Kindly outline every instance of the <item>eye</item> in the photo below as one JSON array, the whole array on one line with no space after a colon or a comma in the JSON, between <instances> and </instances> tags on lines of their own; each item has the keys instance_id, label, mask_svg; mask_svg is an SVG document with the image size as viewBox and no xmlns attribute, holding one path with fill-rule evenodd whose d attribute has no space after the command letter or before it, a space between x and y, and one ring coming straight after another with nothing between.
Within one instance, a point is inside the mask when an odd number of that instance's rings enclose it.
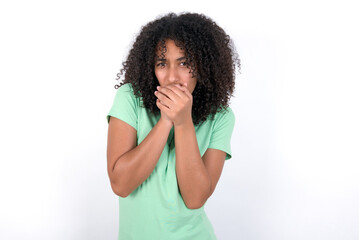
<instances>
[{"instance_id":1,"label":"eye","mask_svg":"<svg viewBox=\"0 0 359 240\"><path fill-rule=\"evenodd\" d=\"M155 65L158 67L164 67L165 65L165 63L163 62L161 62Z\"/></svg>"},{"instance_id":2,"label":"eye","mask_svg":"<svg viewBox=\"0 0 359 240\"><path fill-rule=\"evenodd\" d=\"M180 65L183 66L187 66L187 62L181 62Z\"/></svg>"}]
</instances>

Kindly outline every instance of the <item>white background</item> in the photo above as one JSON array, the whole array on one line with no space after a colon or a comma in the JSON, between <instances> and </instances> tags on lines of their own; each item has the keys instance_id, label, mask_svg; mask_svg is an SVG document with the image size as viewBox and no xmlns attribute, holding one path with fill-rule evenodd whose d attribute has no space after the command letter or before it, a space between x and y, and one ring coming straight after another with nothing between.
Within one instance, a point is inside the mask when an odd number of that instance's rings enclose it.
<instances>
[{"instance_id":1,"label":"white background","mask_svg":"<svg viewBox=\"0 0 359 240\"><path fill-rule=\"evenodd\" d=\"M359 64L358 9L352 1L239 1L235 4L229 1L210 2L206 1L149 1L141 3L134 1L1 1L0 6L0 102L1 106L0 143L0 239L116 239L118 230L118 199L111 189L106 168L107 121L106 116L112 104L115 92L116 75L142 25L164 13L186 11L203 13L211 17L233 38L242 62L242 69L236 80L236 92L230 103L236 117L232 143L232 159L227 161L215 192L204 206L220 240L278 240L359 239L359 163L358 68Z\"/></svg>"}]
</instances>

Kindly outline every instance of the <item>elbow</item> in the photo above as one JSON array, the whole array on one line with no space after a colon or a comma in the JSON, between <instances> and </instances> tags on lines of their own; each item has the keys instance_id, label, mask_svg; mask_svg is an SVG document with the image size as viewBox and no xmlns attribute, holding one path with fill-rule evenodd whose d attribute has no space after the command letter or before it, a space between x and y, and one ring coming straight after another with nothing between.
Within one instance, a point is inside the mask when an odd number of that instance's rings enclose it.
<instances>
[{"instance_id":1,"label":"elbow","mask_svg":"<svg viewBox=\"0 0 359 240\"><path fill-rule=\"evenodd\" d=\"M119 185L112 182L111 183L111 187L113 192L118 196L123 197L121 198L126 198L129 194L124 191L123 190Z\"/></svg>"},{"instance_id":2,"label":"elbow","mask_svg":"<svg viewBox=\"0 0 359 240\"><path fill-rule=\"evenodd\" d=\"M188 209L193 209L191 210L202 208L204 205L206 201L189 201L185 202L185 204L186 205Z\"/></svg>"},{"instance_id":3,"label":"elbow","mask_svg":"<svg viewBox=\"0 0 359 240\"><path fill-rule=\"evenodd\" d=\"M189 205L191 204L186 205L188 209L193 209L191 210L202 208L204 206L204 202L203 204L197 204Z\"/></svg>"},{"instance_id":4,"label":"elbow","mask_svg":"<svg viewBox=\"0 0 359 240\"><path fill-rule=\"evenodd\" d=\"M193 198L190 200L187 199L185 202L186 207L189 209L197 209L202 208L210 196L212 191L210 190L208 193L200 196L198 196L195 198ZM211 187L210 188L211 190Z\"/></svg>"}]
</instances>

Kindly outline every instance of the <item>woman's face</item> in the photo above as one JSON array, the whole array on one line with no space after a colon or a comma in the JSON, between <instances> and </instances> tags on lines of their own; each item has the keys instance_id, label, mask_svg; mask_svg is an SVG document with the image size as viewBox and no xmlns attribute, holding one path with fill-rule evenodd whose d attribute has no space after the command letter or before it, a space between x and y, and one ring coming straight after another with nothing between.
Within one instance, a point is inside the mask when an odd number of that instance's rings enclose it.
<instances>
[{"instance_id":1,"label":"woman's face","mask_svg":"<svg viewBox=\"0 0 359 240\"><path fill-rule=\"evenodd\" d=\"M167 40L165 44L166 46L166 51L164 54L164 58L161 58L161 51L158 51L155 63L155 74L159 82L161 87L164 87L174 83L182 84L187 83L187 88L192 95L193 90L194 91L197 81L196 77L193 78L187 65L185 61L185 54L184 50L176 46L174 40Z\"/></svg>"}]
</instances>

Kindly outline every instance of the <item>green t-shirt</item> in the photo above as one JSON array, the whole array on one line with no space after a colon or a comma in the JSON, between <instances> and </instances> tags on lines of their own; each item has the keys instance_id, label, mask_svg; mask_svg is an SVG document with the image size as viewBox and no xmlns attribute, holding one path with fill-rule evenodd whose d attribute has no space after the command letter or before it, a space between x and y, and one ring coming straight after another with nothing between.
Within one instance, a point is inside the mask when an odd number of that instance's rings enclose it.
<instances>
[{"instance_id":1,"label":"green t-shirt","mask_svg":"<svg viewBox=\"0 0 359 240\"><path fill-rule=\"evenodd\" d=\"M209 240L216 239L213 227L208 218L204 210L204 205L198 209L191 209L187 208L180 193L177 181L175 166L175 148L173 138L174 127L172 127L166 144L154 170L148 178L126 198L119 197L119 240ZM142 100L134 95L131 83L127 83L118 88L111 108L106 118L109 123L110 116L115 117L127 123L137 130L137 146L141 143L156 124L160 118L160 114L156 116L142 106ZM196 136L201 156L203 156L208 147L221 150L227 153L226 160L231 159L231 147L230 142L234 126L235 118L234 114L229 106L227 111L222 111L216 114L214 120L207 119L205 122L195 127Z\"/></svg>"}]
</instances>

